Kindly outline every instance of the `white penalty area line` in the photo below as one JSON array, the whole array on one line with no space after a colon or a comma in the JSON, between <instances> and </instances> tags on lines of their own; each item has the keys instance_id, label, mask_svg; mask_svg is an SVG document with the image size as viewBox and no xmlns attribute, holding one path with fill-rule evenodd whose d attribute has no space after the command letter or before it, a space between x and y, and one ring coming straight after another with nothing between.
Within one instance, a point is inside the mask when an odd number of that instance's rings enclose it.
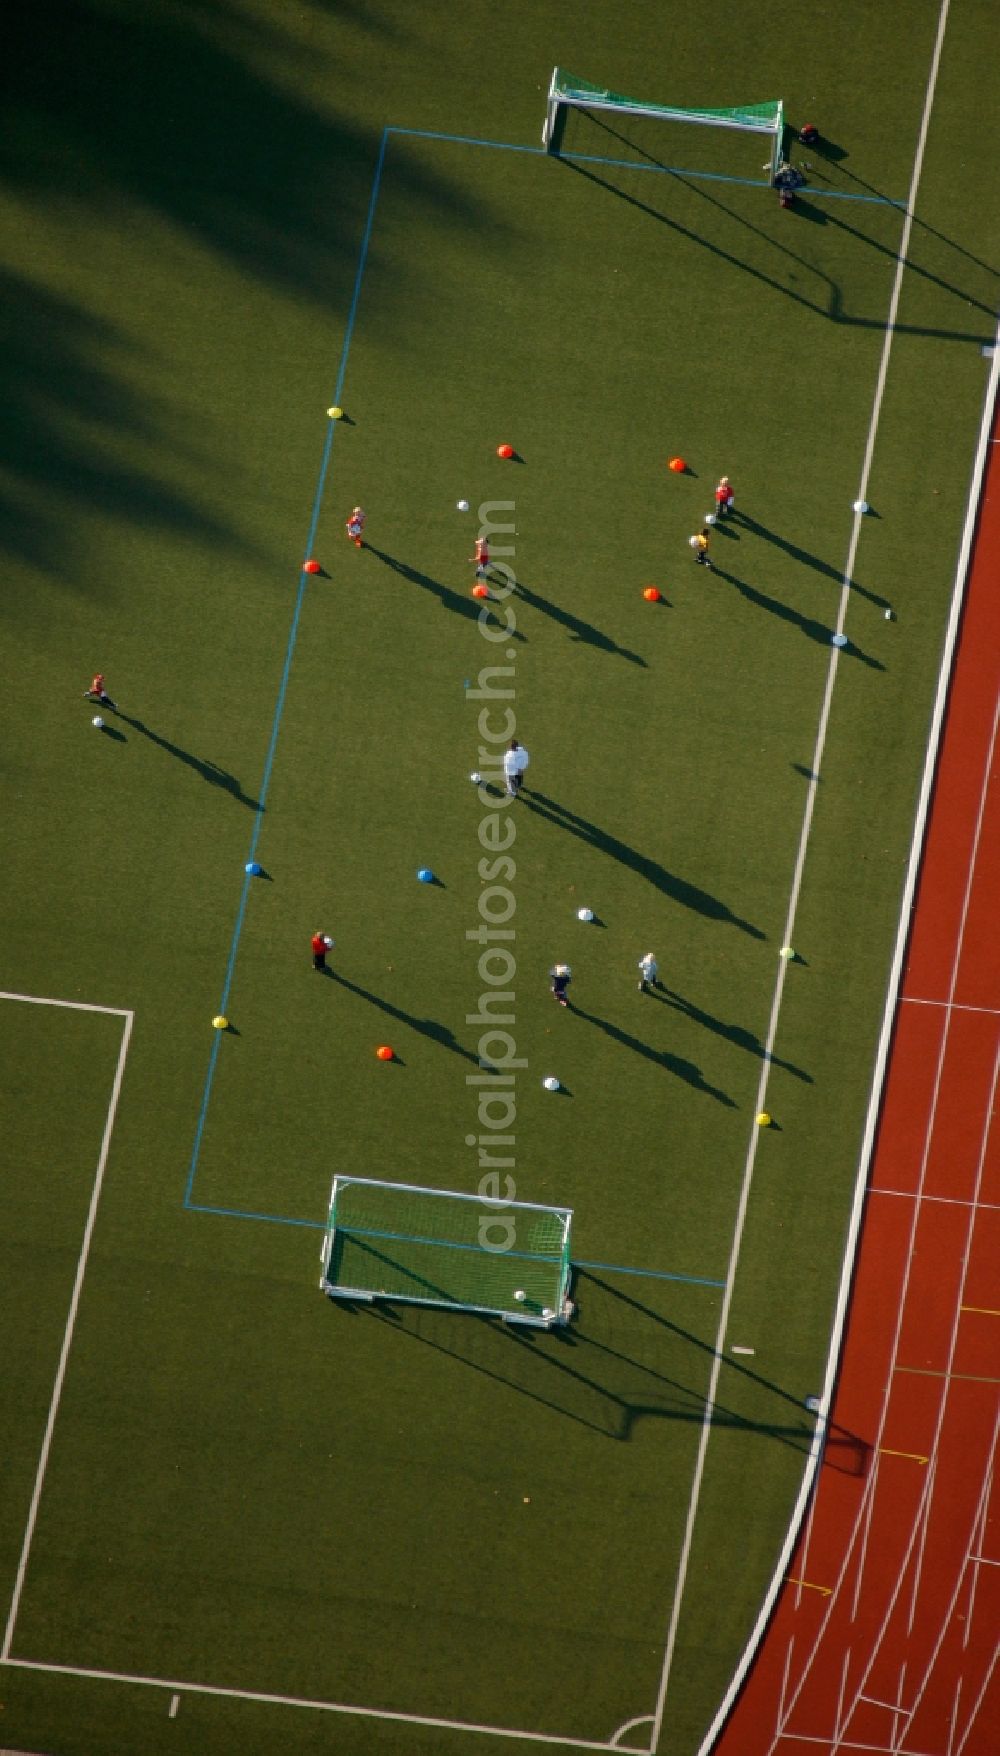
<instances>
[{"instance_id":1,"label":"white penalty area line","mask_svg":"<svg viewBox=\"0 0 1000 1756\"><path fill-rule=\"evenodd\" d=\"M129 1009L113 1007L90 1003L72 1001L54 997L44 997L15 992L0 990L0 999L9 1001L41 1006L49 1006L62 1009L109 1015L128 1019L130 1027L135 1014Z\"/></svg>"},{"instance_id":2,"label":"white penalty area line","mask_svg":"<svg viewBox=\"0 0 1000 1756\"><path fill-rule=\"evenodd\" d=\"M10 1650L26 1574L49 1457L55 1424L59 1408L91 1245L135 1014L131 1010L0 992L0 998L35 1004L63 1007L71 1010L109 1014L123 1019L124 1023L96 1172L70 1302L42 1443L0 1656L0 1662L10 1662Z\"/></svg>"},{"instance_id":3,"label":"white penalty area line","mask_svg":"<svg viewBox=\"0 0 1000 1756\"><path fill-rule=\"evenodd\" d=\"M778 1562L763 1605L726 1694L700 1746L698 1756L706 1756L715 1743L758 1646L785 1573L819 1461L863 1207L863 1196L888 1048L887 1026L895 1007L904 928L910 914L907 906L902 914L857 1180L820 1410L801 1487ZM702 1487L707 1452L756 1159L761 1133L754 1125L748 1144L713 1358L667 1632L651 1740L653 1750L659 1745ZM866 499L910 241L950 2L942 0L926 87L863 457L857 497L860 504ZM834 645L830 655L792 881L782 943L795 944L794 929L841 651ZM778 967L755 1108L765 1110L770 1063L789 964L782 959ZM964 593L964 571L960 569L949 627L950 646L940 677L928 758L933 770L960 604ZM835 633L843 634L863 515L855 511L841 588ZM927 799L923 794L910 857L910 882L915 881L916 853L922 839Z\"/></svg>"},{"instance_id":4,"label":"white penalty area line","mask_svg":"<svg viewBox=\"0 0 1000 1756\"><path fill-rule=\"evenodd\" d=\"M151 1676L8 1657L4 1655L0 1661L14 1668L104 1682L152 1687L180 1695L198 1695L330 1713L438 1729L514 1739L560 1747L599 1751L615 1750L627 1756L649 1756L647 1751L629 1751L627 1746L614 1745L607 1740L598 1741L491 1725L259 1691L187 1682Z\"/></svg>"}]
</instances>

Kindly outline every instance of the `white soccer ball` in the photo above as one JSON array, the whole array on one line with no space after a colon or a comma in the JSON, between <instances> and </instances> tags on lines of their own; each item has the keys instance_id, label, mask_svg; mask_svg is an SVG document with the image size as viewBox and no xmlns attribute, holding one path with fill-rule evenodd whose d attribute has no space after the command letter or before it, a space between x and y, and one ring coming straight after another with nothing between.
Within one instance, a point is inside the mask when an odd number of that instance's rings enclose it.
<instances>
[{"instance_id":1,"label":"white soccer ball","mask_svg":"<svg viewBox=\"0 0 1000 1756\"><path fill-rule=\"evenodd\" d=\"M480 785L482 782L482 774L478 771L471 771L469 778L474 785Z\"/></svg>"},{"instance_id":2,"label":"white soccer ball","mask_svg":"<svg viewBox=\"0 0 1000 1756\"><path fill-rule=\"evenodd\" d=\"M582 922L592 922L594 918L594 911L588 907L582 907L577 912L577 918Z\"/></svg>"},{"instance_id":3,"label":"white soccer ball","mask_svg":"<svg viewBox=\"0 0 1000 1756\"><path fill-rule=\"evenodd\" d=\"M457 509L462 512L466 512L470 509L468 500L464 499L459 499L457 502Z\"/></svg>"},{"instance_id":4,"label":"white soccer ball","mask_svg":"<svg viewBox=\"0 0 1000 1756\"><path fill-rule=\"evenodd\" d=\"M526 1301L526 1294L524 1290L518 1289L514 1293L515 1302L522 1303Z\"/></svg>"},{"instance_id":5,"label":"white soccer ball","mask_svg":"<svg viewBox=\"0 0 1000 1756\"><path fill-rule=\"evenodd\" d=\"M548 1076L543 1079L543 1086L547 1091L552 1092L559 1090L560 1081L554 1076Z\"/></svg>"},{"instance_id":6,"label":"white soccer ball","mask_svg":"<svg viewBox=\"0 0 1000 1756\"><path fill-rule=\"evenodd\" d=\"M103 729L104 723L102 716L95 716L92 721L93 726L98 729Z\"/></svg>"},{"instance_id":7,"label":"white soccer ball","mask_svg":"<svg viewBox=\"0 0 1000 1756\"><path fill-rule=\"evenodd\" d=\"M334 944L333 938L328 935L324 935L324 943L328 949L333 948Z\"/></svg>"},{"instance_id":8,"label":"white soccer ball","mask_svg":"<svg viewBox=\"0 0 1000 1756\"><path fill-rule=\"evenodd\" d=\"M717 520L717 516L714 512L705 515L704 523L708 526L712 526L716 524Z\"/></svg>"}]
</instances>

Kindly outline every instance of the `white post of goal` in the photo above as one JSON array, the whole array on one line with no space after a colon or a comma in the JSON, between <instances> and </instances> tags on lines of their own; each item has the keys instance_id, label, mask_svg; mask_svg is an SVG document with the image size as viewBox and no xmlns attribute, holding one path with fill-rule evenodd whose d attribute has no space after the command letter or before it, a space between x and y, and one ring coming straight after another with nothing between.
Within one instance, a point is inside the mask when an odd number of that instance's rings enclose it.
<instances>
[{"instance_id":1,"label":"white post of goal","mask_svg":"<svg viewBox=\"0 0 1000 1756\"><path fill-rule=\"evenodd\" d=\"M547 99L545 120L542 132L542 143L548 152L557 153L560 111L567 108L611 112L621 115L650 116L655 118L769 136L772 142L769 165L769 181L773 184L781 161L784 130L784 109L782 100L722 108L683 108L630 98L585 81L575 79L556 66L552 73Z\"/></svg>"}]
</instances>

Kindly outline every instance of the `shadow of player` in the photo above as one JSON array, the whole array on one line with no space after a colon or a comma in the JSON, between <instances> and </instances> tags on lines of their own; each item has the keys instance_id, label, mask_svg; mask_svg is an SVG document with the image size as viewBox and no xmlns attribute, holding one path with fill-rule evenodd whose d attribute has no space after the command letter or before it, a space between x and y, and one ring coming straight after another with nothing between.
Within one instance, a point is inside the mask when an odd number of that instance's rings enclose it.
<instances>
[{"instance_id":1,"label":"shadow of player","mask_svg":"<svg viewBox=\"0 0 1000 1756\"><path fill-rule=\"evenodd\" d=\"M482 613L490 611L490 599L474 600L463 595L426 574L367 542L365 547L368 552L389 569L437 598L442 607L473 621L477 621ZM505 632L511 640L524 641L527 637L515 628ZM499 621L497 627L503 626Z\"/></svg>"},{"instance_id":2,"label":"shadow of player","mask_svg":"<svg viewBox=\"0 0 1000 1756\"><path fill-rule=\"evenodd\" d=\"M140 720L118 709L118 717L151 742L197 773L201 778L227 792L238 802L256 811L263 809L258 800L244 792L236 776L208 759L201 759L151 729Z\"/></svg>"},{"instance_id":3,"label":"shadow of player","mask_svg":"<svg viewBox=\"0 0 1000 1756\"><path fill-rule=\"evenodd\" d=\"M330 969L326 972L341 985L388 1016L403 1024L425 1038L455 1053L479 1067L481 1063L478 1055L460 1044L450 1029L437 1021L417 1017L398 1007L353 982L337 970Z\"/></svg>"},{"instance_id":4,"label":"shadow of player","mask_svg":"<svg viewBox=\"0 0 1000 1756\"><path fill-rule=\"evenodd\" d=\"M699 1092L732 1109L738 1106L727 1093L708 1084L697 1065L665 1050L658 1050L608 1020L587 1012L575 1001L570 1003L570 1009L594 1025L612 1039L679 1078Z\"/></svg>"},{"instance_id":5,"label":"shadow of player","mask_svg":"<svg viewBox=\"0 0 1000 1756\"><path fill-rule=\"evenodd\" d=\"M640 655L619 645L609 636L527 585L519 578L514 595L567 629L575 640L592 646L598 650L620 657L633 664L647 669L647 661Z\"/></svg>"},{"instance_id":6,"label":"shadow of player","mask_svg":"<svg viewBox=\"0 0 1000 1756\"><path fill-rule=\"evenodd\" d=\"M591 846L620 862L677 902L708 918L732 925L756 939L763 940L766 936L758 927L734 914L717 898L690 882L666 870L662 865L540 792L522 792L523 802L530 808Z\"/></svg>"}]
</instances>

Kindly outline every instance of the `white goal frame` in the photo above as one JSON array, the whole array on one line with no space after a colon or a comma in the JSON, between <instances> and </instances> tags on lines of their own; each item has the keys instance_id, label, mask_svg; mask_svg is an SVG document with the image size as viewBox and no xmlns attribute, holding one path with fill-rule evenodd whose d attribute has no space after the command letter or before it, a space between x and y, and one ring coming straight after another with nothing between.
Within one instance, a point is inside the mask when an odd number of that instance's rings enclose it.
<instances>
[{"instance_id":1,"label":"white goal frame","mask_svg":"<svg viewBox=\"0 0 1000 1756\"><path fill-rule=\"evenodd\" d=\"M557 136L559 115L566 108L613 112L619 115L640 115L767 136L772 140L769 165L769 182L773 185L781 162L785 123L783 100L726 108L685 108L634 99L577 79L555 66L550 81L541 143L549 153L558 153Z\"/></svg>"}]
</instances>

